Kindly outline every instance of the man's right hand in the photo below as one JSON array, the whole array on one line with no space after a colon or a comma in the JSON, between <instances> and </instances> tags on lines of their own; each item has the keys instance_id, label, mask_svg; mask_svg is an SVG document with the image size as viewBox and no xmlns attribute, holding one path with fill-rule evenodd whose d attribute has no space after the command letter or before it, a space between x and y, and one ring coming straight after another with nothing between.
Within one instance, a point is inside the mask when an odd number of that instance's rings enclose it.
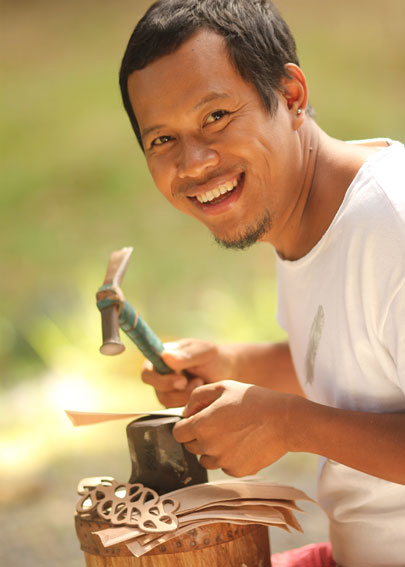
<instances>
[{"instance_id":1,"label":"man's right hand","mask_svg":"<svg viewBox=\"0 0 405 567\"><path fill-rule=\"evenodd\" d=\"M187 403L191 393L195 388L204 384L234 378L233 360L231 348L206 341L195 339L183 339L175 342L165 343L165 349L162 353L162 358L167 365L174 370L174 374L167 374L163 375L156 372L149 361L145 362L142 372L142 380L155 388L158 399L165 407L180 407ZM181 371L186 371L194 377L186 378Z\"/></svg>"}]
</instances>

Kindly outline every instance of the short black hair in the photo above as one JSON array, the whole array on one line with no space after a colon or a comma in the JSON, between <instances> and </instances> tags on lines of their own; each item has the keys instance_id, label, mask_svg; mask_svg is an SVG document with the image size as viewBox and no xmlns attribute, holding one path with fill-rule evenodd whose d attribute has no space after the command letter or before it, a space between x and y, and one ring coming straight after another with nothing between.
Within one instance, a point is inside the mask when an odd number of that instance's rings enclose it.
<instances>
[{"instance_id":1,"label":"short black hair","mask_svg":"<svg viewBox=\"0 0 405 567\"><path fill-rule=\"evenodd\" d=\"M129 40L121 65L119 79L123 103L139 143L143 147L138 123L130 102L128 90L128 78L133 71L140 70L161 57L174 52L185 41L202 28L211 30L224 37L231 60L243 79L255 86L267 110L272 113L276 110L278 102L276 92L280 87L280 79L287 76L285 65L290 62L299 65L295 41L288 26L271 0L159 0L150 7L136 26Z\"/></svg>"}]
</instances>

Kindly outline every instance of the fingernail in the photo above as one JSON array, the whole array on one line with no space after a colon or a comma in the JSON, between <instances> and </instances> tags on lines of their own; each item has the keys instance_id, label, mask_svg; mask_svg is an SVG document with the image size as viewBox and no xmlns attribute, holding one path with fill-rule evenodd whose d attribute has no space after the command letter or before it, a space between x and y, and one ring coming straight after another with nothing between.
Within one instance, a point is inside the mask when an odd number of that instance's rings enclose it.
<instances>
[{"instance_id":1,"label":"fingernail","mask_svg":"<svg viewBox=\"0 0 405 567\"><path fill-rule=\"evenodd\" d=\"M173 383L173 387L176 389L181 390L185 389L186 386L188 382L186 378L180 378Z\"/></svg>"}]
</instances>

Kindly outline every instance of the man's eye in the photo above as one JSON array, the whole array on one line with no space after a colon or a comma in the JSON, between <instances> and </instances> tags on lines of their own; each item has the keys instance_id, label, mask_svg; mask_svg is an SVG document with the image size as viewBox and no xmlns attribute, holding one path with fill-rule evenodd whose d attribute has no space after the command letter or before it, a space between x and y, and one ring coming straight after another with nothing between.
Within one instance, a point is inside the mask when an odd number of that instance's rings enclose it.
<instances>
[{"instance_id":1,"label":"man's eye","mask_svg":"<svg viewBox=\"0 0 405 567\"><path fill-rule=\"evenodd\" d=\"M161 136L157 138L156 138L151 142L151 146L160 146L165 144L172 139L170 136Z\"/></svg>"},{"instance_id":2,"label":"man's eye","mask_svg":"<svg viewBox=\"0 0 405 567\"><path fill-rule=\"evenodd\" d=\"M224 116L228 114L230 114L226 111L222 110L218 110L213 112L207 117L206 122L206 124L209 124L218 121Z\"/></svg>"}]
</instances>

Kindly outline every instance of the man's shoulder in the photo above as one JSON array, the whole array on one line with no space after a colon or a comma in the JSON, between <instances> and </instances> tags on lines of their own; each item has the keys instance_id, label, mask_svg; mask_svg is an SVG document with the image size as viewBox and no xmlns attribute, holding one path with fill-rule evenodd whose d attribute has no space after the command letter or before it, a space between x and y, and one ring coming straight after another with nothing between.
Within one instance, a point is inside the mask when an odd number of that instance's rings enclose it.
<instances>
[{"instance_id":1,"label":"man's shoulder","mask_svg":"<svg viewBox=\"0 0 405 567\"><path fill-rule=\"evenodd\" d=\"M400 142L393 142L388 148L375 154L375 156L370 160L369 169L376 180L381 187L390 194L397 189L405 189L405 146ZM400 191L400 198L405 199L404 191Z\"/></svg>"},{"instance_id":2,"label":"man's shoulder","mask_svg":"<svg viewBox=\"0 0 405 567\"><path fill-rule=\"evenodd\" d=\"M380 285L384 280L384 286L388 285L389 278L394 285L403 280L405 268L405 149L401 143L395 141L390 146L378 151L363 164L347 193L341 208L334 222L326 250L330 254L335 254L339 257L339 250L345 250L344 263L350 258L352 265L362 266L372 275L372 279Z\"/></svg>"},{"instance_id":3,"label":"man's shoulder","mask_svg":"<svg viewBox=\"0 0 405 567\"><path fill-rule=\"evenodd\" d=\"M398 227L403 226L405 231L405 146L399 142L392 142L388 147L375 153L361 168L353 183L352 190L352 204L356 212L356 216L365 216L369 222L370 214L378 225L378 219L383 222L391 222L398 223Z\"/></svg>"},{"instance_id":4,"label":"man's shoulder","mask_svg":"<svg viewBox=\"0 0 405 567\"><path fill-rule=\"evenodd\" d=\"M405 149L403 144L399 142L394 142L391 146L375 155L370 161L368 165L368 169L372 178L378 186L382 193L392 204L394 208L398 210L402 215L405 221Z\"/></svg>"}]
</instances>

